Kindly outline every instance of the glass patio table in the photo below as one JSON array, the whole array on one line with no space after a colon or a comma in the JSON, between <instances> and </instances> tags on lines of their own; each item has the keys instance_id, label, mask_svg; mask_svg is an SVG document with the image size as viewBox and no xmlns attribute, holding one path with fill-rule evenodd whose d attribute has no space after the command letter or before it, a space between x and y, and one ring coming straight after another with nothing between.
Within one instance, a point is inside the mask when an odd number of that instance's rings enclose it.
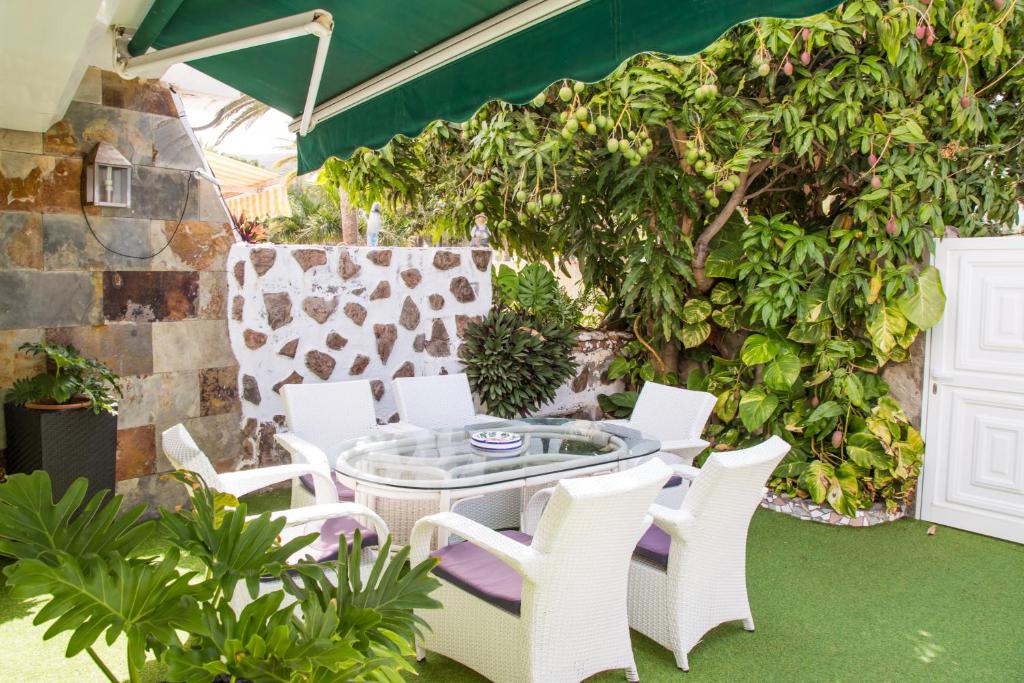
<instances>
[{"instance_id":1,"label":"glass patio table","mask_svg":"<svg viewBox=\"0 0 1024 683\"><path fill-rule=\"evenodd\" d=\"M405 543L416 519L437 512L453 510L494 528L518 527L530 493L564 478L605 473L634 465L639 459L657 452L661 444L630 428L598 422L551 418L526 419L472 424L461 429L439 430L415 429L360 438L341 445L334 466L339 480L355 491L356 501L374 508L388 523L396 542ZM503 431L522 436L522 447L511 452L485 452L472 444L472 435L480 431Z\"/></svg>"}]
</instances>

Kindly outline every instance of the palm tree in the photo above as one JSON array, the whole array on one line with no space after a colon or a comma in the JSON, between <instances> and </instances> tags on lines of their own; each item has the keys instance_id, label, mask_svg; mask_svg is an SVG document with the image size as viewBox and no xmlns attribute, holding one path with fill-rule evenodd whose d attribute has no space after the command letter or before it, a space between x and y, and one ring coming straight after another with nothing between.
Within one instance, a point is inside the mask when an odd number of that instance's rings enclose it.
<instances>
[{"instance_id":1,"label":"palm tree","mask_svg":"<svg viewBox=\"0 0 1024 683\"><path fill-rule=\"evenodd\" d=\"M216 140L215 145L220 145L228 135L240 128L250 126L270 111L271 107L246 95L241 95L218 110L211 121L193 129L198 131L214 128L224 125ZM342 243L356 246L359 241L358 216L355 207L344 190L338 190L337 199L340 216Z\"/></svg>"},{"instance_id":2,"label":"palm tree","mask_svg":"<svg viewBox=\"0 0 1024 683\"><path fill-rule=\"evenodd\" d=\"M343 242L342 213L338 194L328 187L297 182L289 188L288 193L292 215L274 218L270 237L272 241L286 243L335 244Z\"/></svg>"}]
</instances>

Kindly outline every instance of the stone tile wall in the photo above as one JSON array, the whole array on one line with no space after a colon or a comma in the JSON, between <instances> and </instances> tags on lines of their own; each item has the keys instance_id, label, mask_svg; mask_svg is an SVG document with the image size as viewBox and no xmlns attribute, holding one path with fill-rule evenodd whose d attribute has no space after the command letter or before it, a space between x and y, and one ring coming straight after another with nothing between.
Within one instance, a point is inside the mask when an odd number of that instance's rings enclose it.
<instances>
[{"instance_id":1,"label":"stone tile wall","mask_svg":"<svg viewBox=\"0 0 1024 683\"><path fill-rule=\"evenodd\" d=\"M238 390L241 400L248 464L274 464L286 456L274 444L274 434L286 424L279 390L284 384L370 379L380 422L398 419L390 384L394 377L460 372L462 368L458 355L468 322L487 313L491 303L490 250L463 248L450 249L386 248L236 244L228 258L228 303L232 346L240 364Z\"/></svg>"},{"instance_id":2,"label":"stone tile wall","mask_svg":"<svg viewBox=\"0 0 1024 683\"><path fill-rule=\"evenodd\" d=\"M123 80L115 74L92 69L87 73L65 117L44 134L0 130L0 392L18 378L37 373L41 367L15 352L20 343L43 339L71 343L90 356L102 360L122 376L123 399L120 405L117 463L118 488L133 498L166 501L178 494L173 485L161 484L156 475L169 467L159 450L159 431L183 421L221 469L236 469L241 463L240 406L237 391L238 366L228 342L226 257L235 240L218 188L205 181L190 179L188 171L206 166L203 156L175 95L157 82ZM150 254L171 243L151 259L128 258L108 252L91 233L82 214L80 187L82 157L101 141L110 142L134 164L131 208L85 209L96 235L112 248L129 255Z\"/></svg>"}]
</instances>

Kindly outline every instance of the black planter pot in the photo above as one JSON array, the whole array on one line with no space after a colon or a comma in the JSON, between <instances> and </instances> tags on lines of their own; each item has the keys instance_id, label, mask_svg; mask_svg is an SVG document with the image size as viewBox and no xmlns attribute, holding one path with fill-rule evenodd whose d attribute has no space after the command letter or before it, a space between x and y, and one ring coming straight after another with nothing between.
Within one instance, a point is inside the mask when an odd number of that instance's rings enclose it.
<instances>
[{"instance_id":1,"label":"black planter pot","mask_svg":"<svg viewBox=\"0 0 1024 683\"><path fill-rule=\"evenodd\" d=\"M55 498L62 496L74 480L80 477L87 478L89 485L86 500L104 488L113 491L115 482L117 427L117 417L104 412L97 415L89 408L54 411L36 410L8 403L4 407L7 439L6 468L8 474L45 470L51 478Z\"/></svg>"}]
</instances>

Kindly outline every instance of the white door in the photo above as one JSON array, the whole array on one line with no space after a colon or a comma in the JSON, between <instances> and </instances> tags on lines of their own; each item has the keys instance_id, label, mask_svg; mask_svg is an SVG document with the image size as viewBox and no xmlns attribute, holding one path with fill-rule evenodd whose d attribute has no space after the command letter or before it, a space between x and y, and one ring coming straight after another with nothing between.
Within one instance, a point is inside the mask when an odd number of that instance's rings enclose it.
<instances>
[{"instance_id":1,"label":"white door","mask_svg":"<svg viewBox=\"0 0 1024 683\"><path fill-rule=\"evenodd\" d=\"M928 373L924 394L926 451L919 497L919 514L923 519L1024 544L1024 237L995 237L991 238L952 238L944 240L937 249L935 263L941 272L947 300L944 318L929 336Z\"/></svg>"}]
</instances>

